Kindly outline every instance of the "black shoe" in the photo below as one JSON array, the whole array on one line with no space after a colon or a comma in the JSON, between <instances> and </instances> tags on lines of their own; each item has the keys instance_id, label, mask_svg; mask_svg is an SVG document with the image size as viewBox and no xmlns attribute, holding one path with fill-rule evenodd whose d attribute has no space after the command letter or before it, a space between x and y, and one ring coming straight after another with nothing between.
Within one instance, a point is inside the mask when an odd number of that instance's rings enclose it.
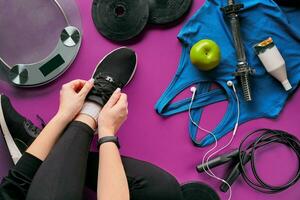
<instances>
[{"instance_id":1,"label":"black shoe","mask_svg":"<svg viewBox=\"0 0 300 200\"><path fill-rule=\"evenodd\" d=\"M34 140L40 132L40 129L36 127L33 123L22 116L13 108L8 97L4 95L0 95L0 124L3 135L10 153L15 164L17 162L28 147Z\"/></svg>"},{"instance_id":2,"label":"black shoe","mask_svg":"<svg viewBox=\"0 0 300 200\"><path fill-rule=\"evenodd\" d=\"M94 83L94 87L88 95L86 100L92 101L98 104L103 107L109 99L114 91L118 88L122 88L128 84L131 80L136 70L137 64L137 57L136 53L132 50L126 47L123 47L116 49L111 52L104 57L99 63L96 68L94 72L93 77L95 81Z\"/></svg>"}]
</instances>

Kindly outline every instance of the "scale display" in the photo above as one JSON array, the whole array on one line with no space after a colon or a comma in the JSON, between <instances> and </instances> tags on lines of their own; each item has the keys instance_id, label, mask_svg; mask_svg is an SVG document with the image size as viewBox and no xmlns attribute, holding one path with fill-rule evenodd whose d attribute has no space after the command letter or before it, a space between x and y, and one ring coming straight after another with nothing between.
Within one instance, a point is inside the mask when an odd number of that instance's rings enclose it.
<instances>
[{"instance_id":1,"label":"scale display","mask_svg":"<svg viewBox=\"0 0 300 200\"><path fill-rule=\"evenodd\" d=\"M63 64L65 63L65 61L60 54L58 54L50 60L45 64L40 67L39 69L45 77L58 68Z\"/></svg>"}]
</instances>

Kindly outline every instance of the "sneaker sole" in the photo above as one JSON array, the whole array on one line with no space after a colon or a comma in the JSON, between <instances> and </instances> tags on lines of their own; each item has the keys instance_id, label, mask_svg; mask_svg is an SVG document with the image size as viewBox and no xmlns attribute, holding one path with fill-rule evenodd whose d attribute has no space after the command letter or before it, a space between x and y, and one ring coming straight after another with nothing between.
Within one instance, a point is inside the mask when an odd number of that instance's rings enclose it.
<instances>
[{"instance_id":1,"label":"sneaker sole","mask_svg":"<svg viewBox=\"0 0 300 200\"><path fill-rule=\"evenodd\" d=\"M106 54L99 62L96 66L97 66L94 71L92 75L92 79L94 75L97 70L98 67L107 56L116 51L120 49L126 48L127 49L131 49L125 46L123 46L118 48L117 48ZM138 57L135 51L134 51L135 53L136 61L134 69L132 74L128 81L124 86L124 87L128 85L133 78L136 72L138 60Z\"/></svg>"},{"instance_id":2,"label":"sneaker sole","mask_svg":"<svg viewBox=\"0 0 300 200\"><path fill-rule=\"evenodd\" d=\"M2 100L2 95L0 95L0 124L3 135L4 138L9 151L15 165L21 157L22 155L15 143L12 137L5 121L5 120L2 108L2 103L1 98Z\"/></svg>"}]
</instances>

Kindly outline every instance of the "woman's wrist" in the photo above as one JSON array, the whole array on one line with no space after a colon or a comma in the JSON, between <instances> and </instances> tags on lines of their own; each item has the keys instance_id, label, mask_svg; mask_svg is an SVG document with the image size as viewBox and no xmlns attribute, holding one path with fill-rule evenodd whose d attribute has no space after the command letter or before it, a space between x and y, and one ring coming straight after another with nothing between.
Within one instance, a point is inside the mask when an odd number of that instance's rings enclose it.
<instances>
[{"instance_id":1,"label":"woman's wrist","mask_svg":"<svg viewBox=\"0 0 300 200\"><path fill-rule=\"evenodd\" d=\"M58 121L61 121L62 123L67 124L71 122L72 120L69 116L62 112L58 111L54 117L52 118L55 119Z\"/></svg>"},{"instance_id":2,"label":"woman's wrist","mask_svg":"<svg viewBox=\"0 0 300 200\"><path fill-rule=\"evenodd\" d=\"M99 138L100 138L108 136L115 136L115 133L112 129L104 128L99 127L98 134Z\"/></svg>"}]
</instances>

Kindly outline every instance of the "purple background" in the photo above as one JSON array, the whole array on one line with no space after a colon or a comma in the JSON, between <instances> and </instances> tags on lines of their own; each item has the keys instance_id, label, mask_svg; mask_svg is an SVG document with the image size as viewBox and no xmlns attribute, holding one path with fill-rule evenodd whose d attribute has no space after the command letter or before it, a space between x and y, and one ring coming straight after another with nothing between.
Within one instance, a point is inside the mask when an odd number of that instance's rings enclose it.
<instances>
[{"instance_id":1,"label":"purple background","mask_svg":"<svg viewBox=\"0 0 300 200\"><path fill-rule=\"evenodd\" d=\"M179 24L168 29L158 27L148 26L146 31L136 40L126 45L136 50L139 57L139 63L137 72L132 82L124 91L129 95L129 117L119 134L122 145L122 154L151 162L161 167L177 177L178 181L182 183L194 180L205 182L214 187L218 188L220 183L203 174L199 175L195 170L195 166L200 162L205 152L212 147L202 148L197 148L192 145L188 135L188 114L184 113L165 119L157 115L154 110L154 105L167 87L175 73L181 52L181 47L176 37L185 21L200 8L204 1L195 1L189 16ZM13 104L19 112L36 122L35 114L39 114L47 121L55 114L58 104L59 91L62 84L77 78L88 79L99 61L105 54L120 45L112 43L98 34L91 19L91 7L92 1L77 0L82 17L84 35L81 50L75 62L69 70L55 82L41 88L33 89L17 89L1 81L0 92L9 96ZM257 159L258 163L259 174L269 182L275 184L281 184L296 173L297 160L291 151L283 147L274 146L263 151ZM300 128L298 114L300 110L300 92L296 93L290 100L277 120L262 119L253 121L240 126L236 138L230 148L236 148L243 137L249 132L261 127L281 129L291 132L300 137ZM300 200L300 183L279 194L268 195L254 191L240 178L233 187L233 200L241 199L246 200L282 200ZM224 114L226 107L226 103L221 103L206 108L201 125L210 129L214 128ZM0 142L1 149L0 158L0 176L6 175L8 168L12 165L1 137ZM227 166L214 169L217 175L223 177ZM220 144L226 144L229 138L228 136L220 140ZM95 199L94 195L88 192L85 199ZM223 199L227 199L228 195L218 192ZM183 96L190 95L187 91Z\"/></svg>"}]
</instances>

